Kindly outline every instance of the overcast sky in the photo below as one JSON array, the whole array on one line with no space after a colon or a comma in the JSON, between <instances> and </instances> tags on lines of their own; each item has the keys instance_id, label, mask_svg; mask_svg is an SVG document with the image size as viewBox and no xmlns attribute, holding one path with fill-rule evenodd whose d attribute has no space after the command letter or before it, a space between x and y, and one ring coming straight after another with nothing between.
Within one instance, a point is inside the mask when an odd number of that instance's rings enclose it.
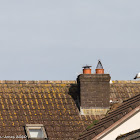
<instances>
[{"instance_id":1,"label":"overcast sky","mask_svg":"<svg viewBox=\"0 0 140 140\"><path fill-rule=\"evenodd\" d=\"M106 73L110 73L112 80L133 80L134 76L140 71L140 0L131 1L133 0L99 0L101 1L95 0L1 0L0 3L0 79L3 80L75 80L78 73L82 72L82 66L87 64L92 66L92 73L94 73L99 58L102 63Z\"/></svg>"}]
</instances>

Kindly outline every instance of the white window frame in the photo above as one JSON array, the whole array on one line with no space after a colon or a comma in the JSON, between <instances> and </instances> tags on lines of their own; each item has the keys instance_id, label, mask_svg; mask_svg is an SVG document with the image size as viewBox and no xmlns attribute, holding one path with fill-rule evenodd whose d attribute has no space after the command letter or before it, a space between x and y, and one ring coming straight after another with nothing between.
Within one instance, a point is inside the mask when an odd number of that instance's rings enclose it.
<instances>
[{"instance_id":1,"label":"white window frame","mask_svg":"<svg viewBox=\"0 0 140 140\"><path fill-rule=\"evenodd\" d=\"M45 130L43 124L26 124L25 129L29 140L30 139L47 139L47 135ZM31 137L29 130L31 129L41 129L43 132L44 137L42 138L37 138L33 137L35 138Z\"/></svg>"}]
</instances>

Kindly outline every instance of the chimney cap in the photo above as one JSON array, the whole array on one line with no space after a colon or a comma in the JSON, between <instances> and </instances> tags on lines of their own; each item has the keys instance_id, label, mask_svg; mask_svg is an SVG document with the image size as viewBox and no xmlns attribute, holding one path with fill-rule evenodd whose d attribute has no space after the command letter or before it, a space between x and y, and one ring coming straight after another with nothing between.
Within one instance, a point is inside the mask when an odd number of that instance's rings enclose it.
<instances>
[{"instance_id":1,"label":"chimney cap","mask_svg":"<svg viewBox=\"0 0 140 140\"><path fill-rule=\"evenodd\" d=\"M100 60L98 60L98 63L96 69L103 69L103 68L102 64Z\"/></svg>"},{"instance_id":2,"label":"chimney cap","mask_svg":"<svg viewBox=\"0 0 140 140\"><path fill-rule=\"evenodd\" d=\"M81 67L85 69L91 69L89 68L93 66L90 66L86 65L86 66Z\"/></svg>"}]
</instances>

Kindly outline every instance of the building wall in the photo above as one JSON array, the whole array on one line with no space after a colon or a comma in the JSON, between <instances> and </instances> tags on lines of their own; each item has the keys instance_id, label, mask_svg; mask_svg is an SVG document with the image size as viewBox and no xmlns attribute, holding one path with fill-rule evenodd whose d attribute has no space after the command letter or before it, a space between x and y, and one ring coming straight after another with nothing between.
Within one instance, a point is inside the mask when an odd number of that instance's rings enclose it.
<instances>
[{"instance_id":1,"label":"building wall","mask_svg":"<svg viewBox=\"0 0 140 140\"><path fill-rule=\"evenodd\" d=\"M118 136L132 131L140 128L140 110L139 112L130 118L119 126L113 130L105 136L99 139L102 140L115 140Z\"/></svg>"}]
</instances>

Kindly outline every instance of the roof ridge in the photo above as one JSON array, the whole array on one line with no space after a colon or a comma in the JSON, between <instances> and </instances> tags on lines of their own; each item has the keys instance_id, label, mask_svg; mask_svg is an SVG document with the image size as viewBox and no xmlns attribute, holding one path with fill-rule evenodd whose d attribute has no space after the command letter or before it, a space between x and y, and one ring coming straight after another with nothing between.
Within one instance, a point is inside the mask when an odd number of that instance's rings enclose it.
<instances>
[{"instance_id":1,"label":"roof ridge","mask_svg":"<svg viewBox=\"0 0 140 140\"><path fill-rule=\"evenodd\" d=\"M140 80L136 81L138 80L112 80L112 84L124 84L133 83L131 84L135 83L133 84L137 83L140 83Z\"/></svg>"},{"instance_id":2,"label":"roof ridge","mask_svg":"<svg viewBox=\"0 0 140 140\"><path fill-rule=\"evenodd\" d=\"M57 84L68 83L76 83L76 80L0 80L0 84L46 84L57 83L55 84L59 83Z\"/></svg>"}]
</instances>

